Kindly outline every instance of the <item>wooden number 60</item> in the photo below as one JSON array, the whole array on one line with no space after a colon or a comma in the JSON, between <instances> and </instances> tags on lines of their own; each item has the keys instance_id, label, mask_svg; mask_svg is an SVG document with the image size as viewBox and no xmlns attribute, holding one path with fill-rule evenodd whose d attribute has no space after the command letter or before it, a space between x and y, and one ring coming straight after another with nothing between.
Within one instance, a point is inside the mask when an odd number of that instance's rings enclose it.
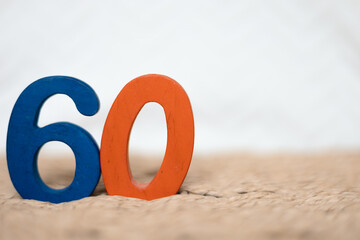
<instances>
[{"instance_id":1,"label":"wooden number 60","mask_svg":"<svg viewBox=\"0 0 360 240\"><path fill-rule=\"evenodd\" d=\"M194 141L194 120L190 102L188 97L184 90L177 82L170 78L165 76L152 74L139 77L128 83L120 92L112 106L109 113L104 127L101 144L100 157L101 169L105 186L109 195L118 195L149 200L169 196L177 193L186 176L192 157ZM128 148L129 138L133 124L138 114L144 105L149 102L155 102L160 104L164 109L167 125L167 143L165 155L161 166L153 180L147 184L138 183L133 179L129 165L128 154Z\"/></svg>"},{"instance_id":2,"label":"wooden number 60","mask_svg":"<svg viewBox=\"0 0 360 240\"><path fill-rule=\"evenodd\" d=\"M43 78L29 85L20 95L13 109L9 123L7 141L7 158L9 173L14 186L23 198L40 200L57 203L79 199L89 196L97 185L100 175L100 164L106 189L110 195L118 195L150 200L175 194L179 189L187 173L191 161L194 142L194 121L190 102L183 88L175 81L168 77L160 75L146 75L137 78L128 83L118 95L109 113L104 127L99 158L99 152L96 142L88 132L76 125L64 122L56 123L40 128L37 124L39 113L44 102L54 94L66 94L74 100L78 109L83 115L93 116L99 110L99 101L95 92L85 83L72 77L56 76ZM168 137L166 152L160 169L152 181L147 184L137 183L133 178L129 167L128 156L128 145L131 129L138 113L147 102L156 102L163 106L166 116ZM37 165L37 158L40 148L49 141L59 141L68 144L73 151L76 159L75 177L70 185L64 189L56 190L47 186L40 177Z\"/></svg>"}]
</instances>

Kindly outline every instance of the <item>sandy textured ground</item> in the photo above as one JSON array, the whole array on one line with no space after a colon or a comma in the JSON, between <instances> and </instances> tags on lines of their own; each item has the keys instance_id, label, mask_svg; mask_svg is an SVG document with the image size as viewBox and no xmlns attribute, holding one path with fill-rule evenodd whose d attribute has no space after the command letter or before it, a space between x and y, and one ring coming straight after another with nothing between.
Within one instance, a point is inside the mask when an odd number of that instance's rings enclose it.
<instances>
[{"instance_id":1,"label":"sandy textured ground","mask_svg":"<svg viewBox=\"0 0 360 240\"><path fill-rule=\"evenodd\" d=\"M162 239L359 239L360 233L360 153L327 153L307 155L281 154L277 155L227 154L194 157L188 176L178 195L148 202L147 201L107 195L101 181L93 196L69 203L55 204L21 199L12 186L8 176L6 166L2 159L0 175L0 239ZM71 181L73 164L68 160L42 161L43 177L50 185L58 187ZM150 178L156 170L153 160L139 158L132 160L135 175L143 181Z\"/></svg>"}]
</instances>

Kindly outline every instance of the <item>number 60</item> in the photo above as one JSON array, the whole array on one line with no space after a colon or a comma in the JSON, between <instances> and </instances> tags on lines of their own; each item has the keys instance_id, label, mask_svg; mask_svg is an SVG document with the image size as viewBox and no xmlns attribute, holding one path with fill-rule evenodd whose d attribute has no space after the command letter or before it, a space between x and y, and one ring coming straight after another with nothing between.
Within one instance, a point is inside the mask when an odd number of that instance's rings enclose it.
<instances>
[{"instance_id":1,"label":"number 60","mask_svg":"<svg viewBox=\"0 0 360 240\"><path fill-rule=\"evenodd\" d=\"M115 100L106 119L101 142L101 148L100 152L94 139L87 131L80 127L71 123L63 122L54 123L41 128L37 124L40 110L44 102L54 94L67 94L74 102L79 112L90 117L98 112L100 104L96 94L90 86L79 80L71 77L61 76L46 77L36 81L28 86L20 95L13 108L9 123L7 139L7 159L10 176L14 186L18 192L23 198L32 199L57 203L79 199L89 196L95 188L99 180L101 170L106 190L109 195L118 195L149 200L174 195L179 189L184 180L191 162L194 142L194 124L193 115L189 99L183 88L171 78L161 75L150 74L139 77L129 82L121 91ZM161 166L153 180L147 184L138 183L133 179L129 165L128 156L128 145L131 129L136 117L144 105L149 102L158 102L164 109L167 125L167 143L165 155ZM40 178L37 165L37 158L40 148L49 141L59 141L68 145L73 151L76 161L76 167L74 179L68 187L58 190L48 187Z\"/></svg>"}]
</instances>

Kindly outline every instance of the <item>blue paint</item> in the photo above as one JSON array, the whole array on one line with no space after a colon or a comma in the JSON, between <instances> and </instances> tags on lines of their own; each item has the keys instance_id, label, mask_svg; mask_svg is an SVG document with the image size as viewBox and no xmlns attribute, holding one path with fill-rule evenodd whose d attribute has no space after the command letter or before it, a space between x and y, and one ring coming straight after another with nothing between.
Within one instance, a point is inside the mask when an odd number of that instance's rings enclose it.
<instances>
[{"instance_id":1,"label":"blue paint","mask_svg":"<svg viewBox=\"0 0 360 240\"><path fill-rule=\"evenodd\" d=\"M41 128L37 126L40 110L44 102L50 97L56 94L67 94L74 102L79 112L84 115L89 116L96 114L100 106L99 100L93 89L85 83L75 78L63 76L52 76L43 78L31 84L22 92L14 106L9 123L7 139L7 160L10 176L14 186L20 195L26 199L32 199L57 203L75 200L89 196L95 188L98 182L100 175L100 170L99 149L95 141L89 133L78 126L71 123L63 122L54 123ZM72 150L75 156L76 162L75 176L71 184L66 188L57 190L49 187L42 181L39 175L37 164L37 160L39 151L42 146L49 141L59 141L68 145Z\"/></svg>"}]
</instances>

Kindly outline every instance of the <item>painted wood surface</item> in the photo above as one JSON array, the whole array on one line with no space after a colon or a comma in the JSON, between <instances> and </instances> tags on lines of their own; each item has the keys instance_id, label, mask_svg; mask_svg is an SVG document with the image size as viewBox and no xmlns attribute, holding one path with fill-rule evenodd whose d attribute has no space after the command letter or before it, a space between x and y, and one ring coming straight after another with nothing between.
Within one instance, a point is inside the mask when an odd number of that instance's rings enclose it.
<instances>
[{"instance_id":1,"label":"painted wood surface","mask_svg":"<svg viewBox=\"0 0 360 240\"><path fill-rule=\"evenodd\" d=\"M95 141L88 132L76 125L66 122L60 122L52 124L39 128L37 124L40 111L43 104L50 97L56 94L64 94L70 97L74 102L79 112L84 115L91 116L97 113L100 105L97 95L91 87L85 83L75 78L62 76L44 77L43 78L31 84L22 92L14 106L9 123L7 139L7 160L9 173L13 184L16 189L21 196L26 199L32 199L57 203L79 199L89 196L95 188L99 180L100 174L99 150ZM75 156L76 162L75 176L71 184L66 188L57 190L49 187L41 180L38 170L37 163L37 158L40 148L46 143L52 141L59 141L68 145L72 150Z\"/></svg>"},{"instance_id":2,"label":"painted wood surface","mask_svg":"<svg viewBox=\"0 0 360 240\"><path fill-rule=\"evenodd\" d=\"M127 84L118 95L109 112L104 128L102 137L100 155L103 178L106 189L109 195L118 195L149 200L168 196L176 194L184 180L191 162L194 143L194 120L191 105L188 97L185 91L177 82L170 78L162 75L151 74L138 77ZM138 114L144 105L149 102L155 102L160 104L164 109L167 125L167 145L165 155L161 166L158 172L154 178L150 183L144 184L136 182L132 176L129 165L128 150L129 138L133 124Z\"/></svg>"}]
</instances>

